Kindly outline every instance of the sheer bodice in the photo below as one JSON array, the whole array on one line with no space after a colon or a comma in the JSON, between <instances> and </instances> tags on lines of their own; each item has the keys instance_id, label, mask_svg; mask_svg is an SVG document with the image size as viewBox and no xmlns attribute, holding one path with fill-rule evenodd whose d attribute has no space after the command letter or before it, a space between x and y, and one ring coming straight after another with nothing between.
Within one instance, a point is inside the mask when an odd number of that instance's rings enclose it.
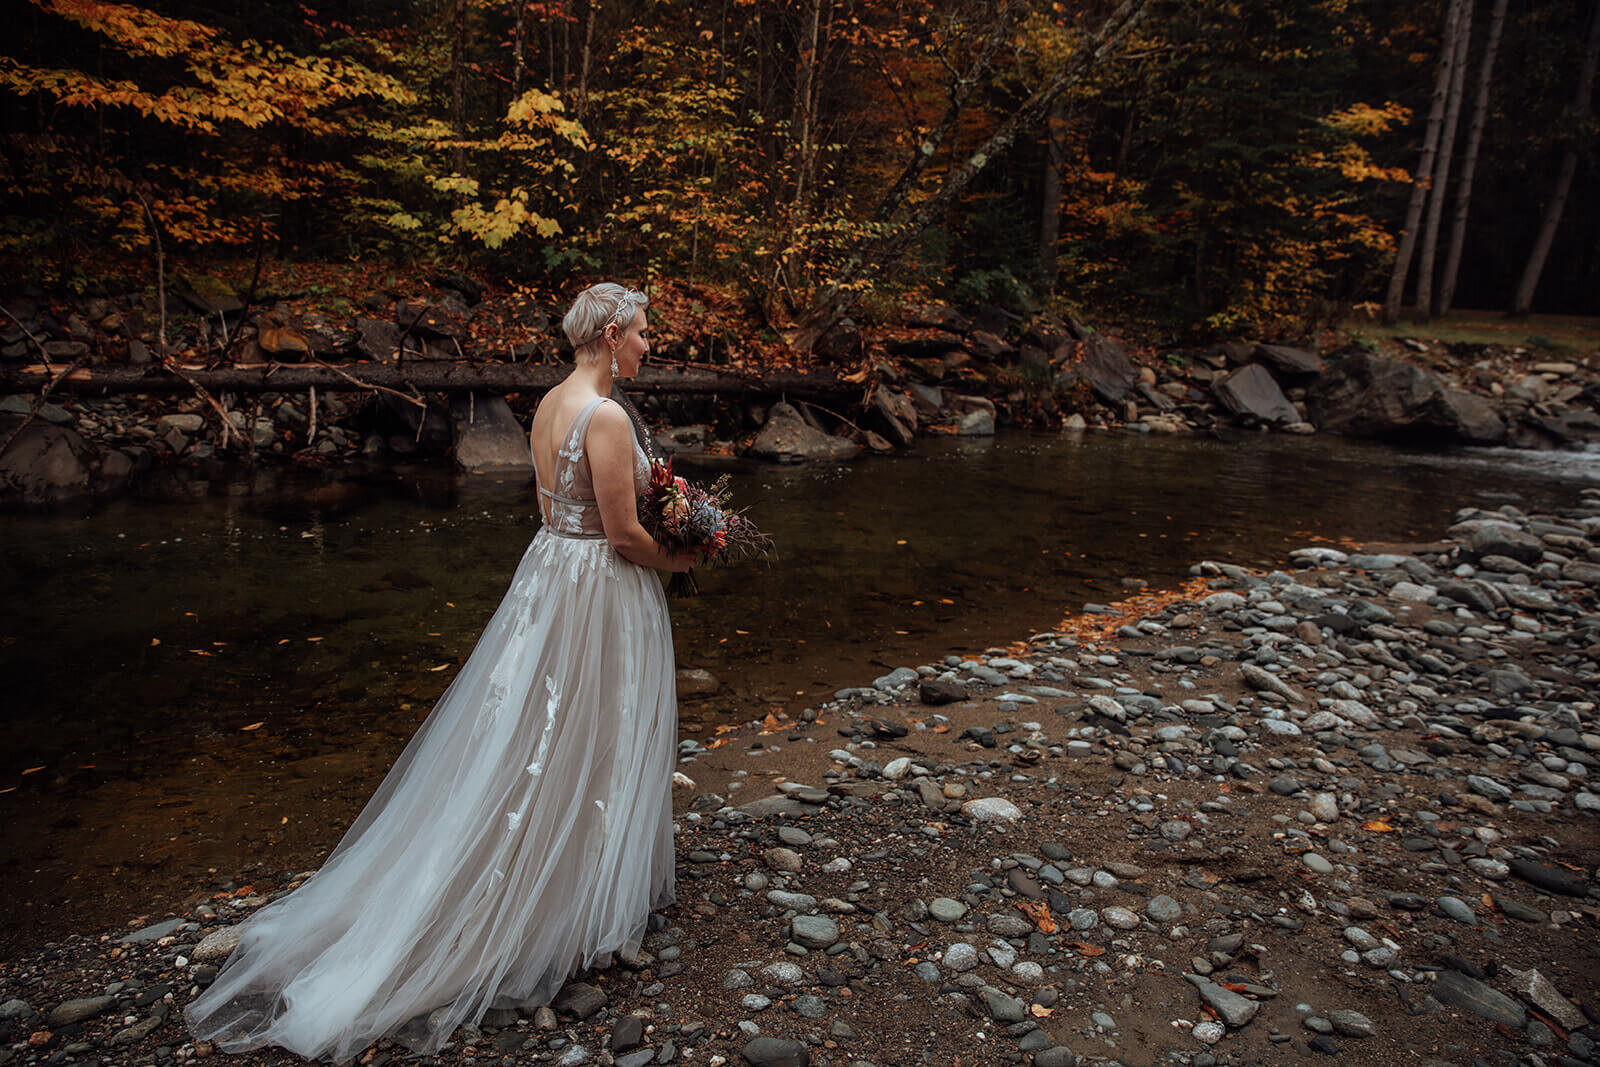
<instances>
[{"instance_id":1,"label":"sheer bodice","mask_svg":"<svg viewBox=\"0 0 1600 1067\"><path fill-rule=\"evenodd\" d=\"M594 494L592 475L586 452L586 433L594 413L608 398L596 398L584 407L574 419L556 454L552 482L554 489L539 488L541 517L551 531L568 537L597 538L605 536ZM649 484L650 470L648 460L634 437L633 441L635 493L640 495ZM534 460L536 481L539 475L536 456Z\"/></svg>"},{"instance_id":2,"label":"sheer bodice","mask_svg":"<svg viewBox=\"0 0 1600 1067\"><path fill-rule=\"evenodd\" d=\"M492 1005L543 1003L578 966L603 966L614 952L636 952L650 910L673 900L671 777L676 756L675 670L666 601L656 574L619 556L602 531L583 442L598 399L575 418L556 460L549 518L525 552L503 599L466 662L362 812L319 871L296 891L256 912L240 929L239 946L213 984L185 1012L194 1034L231 1052L277 1044L305 1057L345 1061L385 1034L432 1053L464 1022L477 1022ZM636 487L647 485L649 465L635 443Z\"/></svg>"}]
</instances>

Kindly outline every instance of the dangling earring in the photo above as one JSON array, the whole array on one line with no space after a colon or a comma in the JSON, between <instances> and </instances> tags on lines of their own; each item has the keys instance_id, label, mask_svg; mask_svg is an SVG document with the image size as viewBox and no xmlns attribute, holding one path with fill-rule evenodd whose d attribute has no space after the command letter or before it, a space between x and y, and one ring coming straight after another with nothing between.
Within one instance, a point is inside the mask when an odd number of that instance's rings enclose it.
<instances>
[{"instance_id":1,"label":"dangling earring","mask_svg":"<svg viewBox=\"0 0 1600 1067\"><path fill-rule=\"evenodd\" d=\"M613 378L617 377L619 373L619 368L613 349L612 353L610 367Z\"/></svg>"}]
</instances>

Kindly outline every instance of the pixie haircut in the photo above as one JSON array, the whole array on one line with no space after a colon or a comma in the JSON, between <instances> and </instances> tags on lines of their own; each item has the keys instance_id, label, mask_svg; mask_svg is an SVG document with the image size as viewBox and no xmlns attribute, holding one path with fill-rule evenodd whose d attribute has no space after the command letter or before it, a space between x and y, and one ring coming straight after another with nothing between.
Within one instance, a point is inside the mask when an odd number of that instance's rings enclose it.
<instances>
[{"instance_id":1,"label":"pixie haircut","mask_svg":"<svg viewBox=\"0 0 1600 1067\"><path fill-rule=\"evenodd\" d=\"M562 324L565 335L577 353L598 341L607 327L613 324L625 329L635 313L648 305L648 297L640 292L609 281L592 285L578 296L564 317Z\"/></svg>"}]
</instances>

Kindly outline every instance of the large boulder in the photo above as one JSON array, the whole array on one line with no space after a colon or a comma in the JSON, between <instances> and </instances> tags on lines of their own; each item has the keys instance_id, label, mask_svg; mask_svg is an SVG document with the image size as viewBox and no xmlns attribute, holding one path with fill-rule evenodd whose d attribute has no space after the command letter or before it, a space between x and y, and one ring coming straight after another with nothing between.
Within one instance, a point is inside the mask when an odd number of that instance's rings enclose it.
<instances>
[{"instance_id":1,"label":"large boulder","mask_svg":"<svg viewBox=\"0 0 1600 1067\"><path fill-rule=\"evenodd\" d=\"M1503 440L1506 428L1497 415L1479 397L1446 387L1438 377L1421 367L1356 350L1339 357L1307 391L1307 404L1311 420L1320 430L1352 436L1390 438L1428 438L1491 444Z\"/></svg>"},{"instance_id":2,"label":"large boulder","mask_svg":"<svg viewBox=\"0 0 1600 1067\"><path fill-rule=\"evenodd\" d=\"M1269 371L1260 364L1249 364L1216 381L1213 388L1218 400L1234 415L1250 417L1271 424L1288 424L1300 421L1300 415L1281 390Z\"/></svg>"},{"instance_id":3,"label":"large boulder","mask_svg":"<svg viewBox=\"0 0 1600 1067\"><path fill-rule=\"evenodd\" d=\"M850 440L828 434L808 424L798 410L790 404L780 402L771 407L765 424L749 448L749 455L785 462L852 459L860 452L860 446Z\"/></svg>"},{"instance_id":4,"label":"large boulder","mask_svg":"<svg viewBox=\"0 0 1600 1067\"><path fill-rule=\"evenodd\" d=\"M1254 352L1255 357L1261 362L1269 364L1280 372L1291 375L1317 375L1323 371L1323 359L1315 352L1288 346L1264 344L1256 344Z\"/></svg>"},{"instance_id":5,"label":"large boulder","mask_svg":"<svg viewBox=\"0 0 1600 1067\"><path fill-rule=\"evenodd\" d=\"M0 504L36 505L57 503L92 495L111 495L127 487L135 472L135 463L126 453L114 449L99 455L75 430L62 426L44 424L36 420L24 427L0 458ZM0 422L0 442L8 436L19 420L4 417Z\"/></svg>"},{"instance_id":6,"label":"large boulder","mask_svg":"<svg viewBox=\"0 0 1600 1067\"><path fill-rule=\"evenodd\" d=\"M1102 333L1091 333L1075 347L1073 362L1064 370L1087 383L1095 396L1108 405L1120 406L1139 381L1139 372L1127 355L1121 343Z\"/></svg>"},{"instance_id":7,"label":"large boulder","mask_svg":"<svg viewBox=\"0 0 1600 1067\"><path fill-rule=\"evenodd\" d=\"M451 408L455 458L459 466L469 473L498 472L530 472L532 468L529 439L503 397L483 394L468 394L454 397Z\"/></svg>"}]
</instances>

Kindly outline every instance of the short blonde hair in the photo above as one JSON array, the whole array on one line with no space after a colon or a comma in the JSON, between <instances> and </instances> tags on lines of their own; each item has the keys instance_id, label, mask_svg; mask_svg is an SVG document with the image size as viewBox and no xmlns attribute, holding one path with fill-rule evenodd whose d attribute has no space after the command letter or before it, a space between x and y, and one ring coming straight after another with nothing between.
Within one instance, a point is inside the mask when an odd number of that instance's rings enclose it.
<instances>
[{"instance_id":1,"label":"short blonde hair","mask_svg":"<svg viewBox=\"0 0 1600 1067\"><path fill-rule=\"evenodd\" d=\"M643 293L612 282L601 282L589 287L576 298L562 321L564 333L577 354L600 339L606 327L614 324L623 329L631 322L634 314L648 305L648 297Z\"/></svg>"}]
</instances>

